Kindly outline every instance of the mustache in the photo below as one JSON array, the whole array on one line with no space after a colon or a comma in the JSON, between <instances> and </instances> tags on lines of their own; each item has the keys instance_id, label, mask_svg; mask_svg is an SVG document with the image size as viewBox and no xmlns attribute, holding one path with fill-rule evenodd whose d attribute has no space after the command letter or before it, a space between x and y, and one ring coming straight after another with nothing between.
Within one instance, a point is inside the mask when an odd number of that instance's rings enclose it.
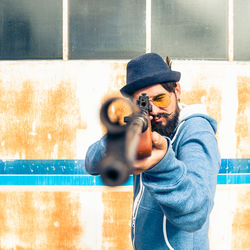
<instances>
[{"instance_id":1,"label":"mustache","mask_svg":"<svg viewBox=\"0 0 250 250\"><path fill-rule=\"evenodd\" d=\"M174 113L172 112L170 113L160 113L156 115L152 115L153 119L158 118L165 117L163 118L168 118Z\"/></svg>"}]
</instances>

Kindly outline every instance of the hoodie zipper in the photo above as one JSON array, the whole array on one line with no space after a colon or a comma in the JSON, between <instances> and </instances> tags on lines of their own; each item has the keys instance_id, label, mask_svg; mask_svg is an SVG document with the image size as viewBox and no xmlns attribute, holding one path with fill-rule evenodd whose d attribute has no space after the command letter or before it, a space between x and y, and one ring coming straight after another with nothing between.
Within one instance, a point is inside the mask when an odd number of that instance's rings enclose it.
<instances>
[{"instance_id":1,"label":"hoodie zipper","mask_svg":"<svg viewBox=\"0 0 250 250\"><path fill-rule=\"evenodd\" d=\"M144 191L144 187L145 188L142 182L142 174L140 174L140 188L138 193L135 199L133 206L132 220L133 238L132 245L133 243L133 247L135 250L135 223L139 207ZM174 140L175 140L176 136L179 131L180 127L183 125L184 121L182 121L179 125L176 132L174 137L171 141L172 144ZM167 245L171 250L173 249L169 243L166 236L166 231L164 234L164 238ZM166 218L164 215L164 223L166 227Z\"/></svg>"},{"instance_id":2,"label":"hoodie zipper","mask_svg":"<svg viewBox=\"0 0 250 250\"><path fill-rule=\"evenodd\" d=\"M168 240L167 233L166 222L167 224L167 218L165 214L164 213L163 220L163 233L165 242L167 246L170 250L174 250L174 249L170 244ZM180 129L184 123L186 121L182 121L178 126L174 136L171 141L171 145L174 142Z\"/></svg>"},{"instance_id":3,"label":"hoodie zipper","mask_svg":"<svg viewBox=\"0 0 250 250\"><path fill-rule=\"evenodd\" d=\"M142 182L142 174L140 174L140 189L135 199L133 209L132 223L133 233L133 247L135 250L135 223L137 215L137 214L139 207L144 191L144 186Z\"/></svg>"}]
</instances>

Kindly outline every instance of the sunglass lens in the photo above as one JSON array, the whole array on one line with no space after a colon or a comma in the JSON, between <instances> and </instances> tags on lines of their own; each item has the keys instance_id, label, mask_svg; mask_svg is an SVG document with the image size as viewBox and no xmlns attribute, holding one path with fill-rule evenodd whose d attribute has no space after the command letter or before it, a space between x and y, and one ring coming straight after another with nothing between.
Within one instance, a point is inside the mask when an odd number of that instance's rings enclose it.
<instances>
[{"instance_id":1,"label":"sunglass lens","mask_svg":"<svg viewBox=\"0 0 250 250\"><path fill-rule=\"evenodd\" d=\"M166 94L162 94L162 95L154 97L152 100L153 104L159 107L168 107L170 103L170 96Z\"/></svg>"}]
</instances>

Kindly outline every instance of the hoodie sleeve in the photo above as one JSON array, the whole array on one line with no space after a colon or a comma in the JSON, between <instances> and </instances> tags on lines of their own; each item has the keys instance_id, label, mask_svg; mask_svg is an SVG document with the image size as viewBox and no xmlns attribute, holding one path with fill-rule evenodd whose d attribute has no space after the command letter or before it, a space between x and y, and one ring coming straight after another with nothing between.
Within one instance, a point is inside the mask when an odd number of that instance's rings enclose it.
<instances>
[{"instance_id":1,"label":"hoodie sleeve","mask_svg":"<svg viewBox=\"0 0 250 250\"><path fill-rule=\"evenodd\" d=\"M169 146L168 151L162 160L152 168L146 171L142 175L143 183L145 187L150 193L153 198L160 206L169 221L176 226L183 230L191 232L200 229L205 222L212 209L217 179L217 175L220 165L220 158L214 131L207 120L199 117L186 120L179 133L177 143L176 151L175 153L168 138Z\"/></svg>"},{"instance_id":2,"label":"hoodie sleeve","mask_svg":"<svg viewBox=\"0 0 250 250\"><path fill-rule=\"evenodd\" d=\"M90 146L87 151L85 159L85 163L84 165L87 172L92 175L99 175L98 166L99 161L103 158L105 154L106 136L105 134L101 139Z\"/></svg>"}]
</instances>

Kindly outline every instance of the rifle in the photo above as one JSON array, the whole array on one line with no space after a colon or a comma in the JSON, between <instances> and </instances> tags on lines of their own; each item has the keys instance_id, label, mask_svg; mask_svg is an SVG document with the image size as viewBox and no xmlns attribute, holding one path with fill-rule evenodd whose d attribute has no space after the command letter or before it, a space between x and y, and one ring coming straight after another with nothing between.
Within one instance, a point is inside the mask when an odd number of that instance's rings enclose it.
<instances>
[{"instance_id":1,"label":"rifle","mask_svg":"<svg viewBox=\"0 0 250 250\"><path fill-rule=\"evenodd\" d=\"M152 110L152 107L149 103L149 98L144 92L136 102L136 105L126 98L117 97L108 99L102 106L100 112L100 117L103 124L107 130L105 157L100 161L98 166L100 175L103 183L109 186L116 186L121 185L126 182L132 173L134 160L143 158L151 155L152 148L151 129L151 123L149 119L149 114ZM129 106L132 114L128 116L123 116L123 122L121 117L112 116L115 112L115 108L119 112L125 105ZM118 109L115 104L120 102Z\"/></svg>"}]
</instances>

